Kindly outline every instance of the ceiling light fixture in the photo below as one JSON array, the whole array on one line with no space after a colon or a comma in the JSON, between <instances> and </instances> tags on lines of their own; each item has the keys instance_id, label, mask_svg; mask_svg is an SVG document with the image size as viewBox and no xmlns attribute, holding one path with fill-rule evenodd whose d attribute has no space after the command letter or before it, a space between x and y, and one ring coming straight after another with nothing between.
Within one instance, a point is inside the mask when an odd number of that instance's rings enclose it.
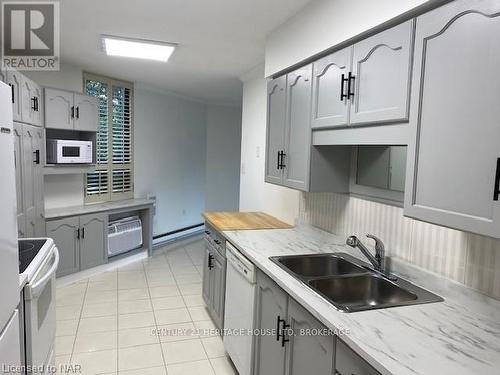
<instances>
[{"instance_id":1,"label":"ceiling light fixture","mask_svg":"<svg viewBox=\"0 0 500 375\"><path fill-rule=\"evenodd\" d=\"M108 56L118 56L152 60L164 62L167 62L177 45L173 43L162 42L146 40L126 38L106 35L101 36L104 50Z\"/></svg>"}]
</instances>

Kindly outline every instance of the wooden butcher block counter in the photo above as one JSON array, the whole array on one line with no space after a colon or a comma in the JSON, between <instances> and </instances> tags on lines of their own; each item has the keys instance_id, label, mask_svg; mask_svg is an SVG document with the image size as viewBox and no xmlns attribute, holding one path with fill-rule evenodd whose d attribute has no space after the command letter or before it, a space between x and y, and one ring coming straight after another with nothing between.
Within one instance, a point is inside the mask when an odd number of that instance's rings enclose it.
<instances>
[{"instance_id":1,"label":"wooden butcher block counter","mask_svg":"<svg viewBox=\"0 0 500 375\"><path fill-rule=\"evenodd\" d=\"M206 221L218 231L241 230L270 229L283 229L292 228L292 226L279 220L274 217L262 212L205 212L203 215Z\"/></svg>"}]
</instances>

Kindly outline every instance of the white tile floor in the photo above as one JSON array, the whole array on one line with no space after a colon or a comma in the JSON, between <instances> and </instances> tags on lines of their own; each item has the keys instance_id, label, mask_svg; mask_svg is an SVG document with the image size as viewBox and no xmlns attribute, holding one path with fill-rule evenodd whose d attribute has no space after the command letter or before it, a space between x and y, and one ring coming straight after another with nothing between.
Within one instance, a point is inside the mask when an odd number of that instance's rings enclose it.
<instances>
[{"instance_id":1,"label":"white tile floor","mask_svg":"<svg viewBox=\"0 0 500 375\"><path fill-rule=\"evenodd\" d=\"M237 375L225 353L221 338L208 331L214 329L201 296L202 290L201 277L204 249L202 240L197 239L172 245L156 251L154 257L137 261L112 271L107 271L63 287L57 287L57 302L56 365L67 364L82 365L82 375L107 374L144 375ZM172 332L183 332L179 335L172 335Z\"/></svg>"}]
</instances>

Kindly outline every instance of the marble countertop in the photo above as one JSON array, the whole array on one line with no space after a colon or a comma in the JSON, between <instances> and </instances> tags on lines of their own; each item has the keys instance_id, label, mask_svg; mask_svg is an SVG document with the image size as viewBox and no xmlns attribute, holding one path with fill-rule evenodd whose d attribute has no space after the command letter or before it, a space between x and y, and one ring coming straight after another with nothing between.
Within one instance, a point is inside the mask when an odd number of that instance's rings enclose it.
<instances>
[{"instance_id":1,"label":"marble countertop","mask_svg":"<svg viewBox=\"0 0 500 375\"><path fill-rule=\"evenodd\" d=\"M146 198L139 198L135 199L131 199L116 201L83 205L49 209L45 209L45 219L52 219L71 216L100 212L118 210L126 208L130 208L143 206L154 205L154 201Z\"/></svg>"},{"instance_id":2,"label":"marble countertop","mask_svg":"<svg viewBox=\"0 0 500 375\"><path fill-rule=\"evenodd\" d=\"M404 263L393 261L393 272L404 278L445 298L445 302L349 313L340 312L325 300L271 261L269 256L331 252L345 252L364 260L357 251L344 245L345 239L309 226L301 225L291 229L228 231L223 232L224 236L260 269L269 276L294 299L331 330L348 331L341 339L382 374L465 374L498 374L500 366L500 301L489 298L466 287Z\"/></svg>"}]
</instances>

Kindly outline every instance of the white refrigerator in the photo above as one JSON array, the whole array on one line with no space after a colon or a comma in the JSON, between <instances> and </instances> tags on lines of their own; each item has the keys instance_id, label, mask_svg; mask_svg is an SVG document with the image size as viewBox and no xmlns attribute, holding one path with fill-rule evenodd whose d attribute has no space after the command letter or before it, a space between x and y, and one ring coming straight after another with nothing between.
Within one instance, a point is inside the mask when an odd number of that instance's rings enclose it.
<instances>
[{"instance_id":1,"label":"white refrigerator","mask_svg":"<svg viewBox=\"0 0 500 375\"><path fill-rule=\"evenodd\" d=\"M18 246L17 231L17 218L14 149L13 126L11 90L9 86L0 81L0 219L0 374L18 373L14 366L21 366L19 319L17 308L20 302Z\"/></svg>"}]
</instances>

